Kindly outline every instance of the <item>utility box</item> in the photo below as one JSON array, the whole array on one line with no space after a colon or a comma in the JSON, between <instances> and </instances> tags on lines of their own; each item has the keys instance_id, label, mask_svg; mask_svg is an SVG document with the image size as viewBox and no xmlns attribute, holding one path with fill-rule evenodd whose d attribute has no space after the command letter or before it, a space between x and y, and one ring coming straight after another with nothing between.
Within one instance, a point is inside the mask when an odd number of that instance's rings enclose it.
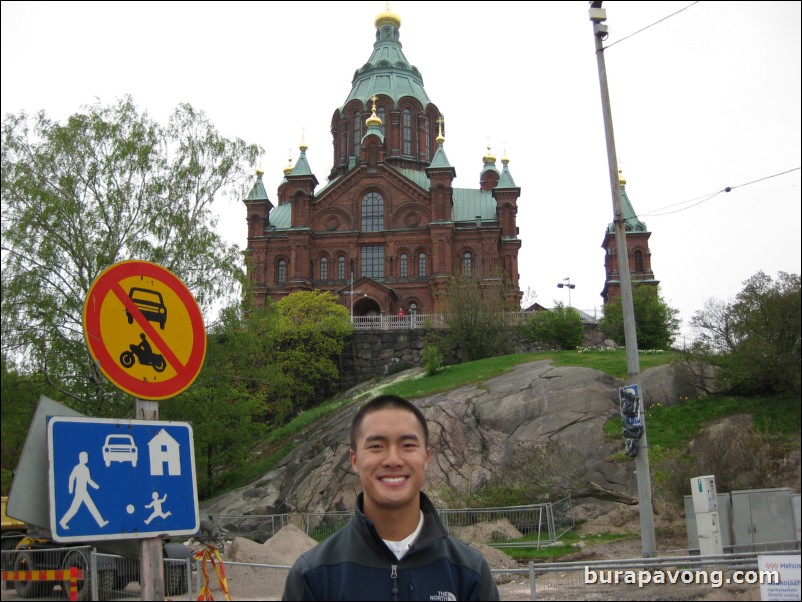
<instances>
[{"instance_id":1,"label":"utility box","mask_svg":"<svg viewBox=\"0 0 802 602\"><path fill-rule=\"evenodd\" d=\"M729 493L717 493L717 508L719 537L722 545L722 550L729 550L732 546L731 523L731 502ZM689 553L696 553L696 550L701 550L701 545L698 532L697 520L697 516L694 510L692 496L688 495L683 497L687 531L687 545Z\"/></svg>"},{"instance_id":2,"label":"utility box","mask_svg":"<svg viewBox=\"0 0 802 602\"><path fill-rule=\"evenodd\" d=\"M710 512L708 513L701 513L696 515L700 555L704 556L709 555L723 555L723 547L718 512Z\"/></svg>"},{"instance_id":3,"label":"utility box","mask_svg":"<svg viewBox=\"0 0 802 602\"><path fill-rule=\"evenodd\" d=\"M694 510L697 515L701 513L716 512L718 511L717 497L715 483L715 477L711 475L692 477L690 480Z\"/></svg>"},{"instance_id":4,"label":"utility box","mask_svg":"<svg viewBox=\"0 0 802 602\"><path fill-rule=\"evenodd\" d=\"M798 537L794 522L792 498L794 491L790 488L772 488L735 491L731 492L734 536L737 552L753 552L796 549L796 541Z\"/></svg>"},{"instance_id":5,"label":"utility box","mask_svg":"<svg viewBox=\"0 0 802 602\"><path fill-rule=\"evenodd\" d=\"M723 555L723 545L718 510L719 509L714 475L706 475L690 478L692 504L695 514L699 548L701 555Z\"/></svg>"}]
</instances>

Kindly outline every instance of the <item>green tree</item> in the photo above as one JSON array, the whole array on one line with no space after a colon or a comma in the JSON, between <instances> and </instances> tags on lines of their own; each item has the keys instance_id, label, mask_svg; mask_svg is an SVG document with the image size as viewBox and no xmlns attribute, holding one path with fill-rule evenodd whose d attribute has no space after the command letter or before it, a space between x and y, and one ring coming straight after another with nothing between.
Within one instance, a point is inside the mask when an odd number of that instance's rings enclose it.
<instances>
[{"instance_id":1,"label":"green tree","mask_svg":"<svg viewBox=\"0 0 802 602\"><path fill-rule=\"evenodd\" d=\"M443 339L437 342L439 347L455 349L462 359L469 361L511 353L510 328L507 321L507 312L511 310L508 286L503 276L480 280L459 274L451 277L446 300L446 329L437 335Z\"/></svg>"},{"instance_id":2,"label":"green tree","mask_svg":"<svg viewBox=\"0 0 802 602\"><path fill-rule=\"evenodd\" d=\"M671 307L662 299L656 286L633 284L633 303L636 326L636 334L639 349L668 349L678 334L680 321L678 317L679 311ZM604 317L600 323L602 330L619 345L625 345L623 313L620 297L604 306Z\"/></svg>"},{"instance_id":3,"label":"green tree","mask_svg":"<svg viewBox=\"0 0 802 602\"><path fill-rule=\"evenodd\" d=\"M733 302L723 302L712 299L707 302L704 309L695 314L691 323L700 333L693 346L693 355L720 367L720 381L734 392L746 395L761 393L799 393L802 370L802 352L800 348L800 334L802 327L799 275L779 272L776 281L760 270L743 283L744 287Z\"/></svg>"},{"instance_id":4,"label":"green tree","mask_svg":"<svg viewBox=\"0 0 802 602\"><path fill-rule=\"evenodd\" d=\"M250 459L249 453L271 424L282 423L291 406L285 393L285 378L281 370L270 358L274 350L277 313L275 305L269 304L263 309L252 310L246 314L234 305L221 312L221 320L208 330L206 359L200 375L187 391L162 404L160 415L163 419L192 421L199 489L203 497L209 497L218 485L225 469L230 469Z\"/></svg>"},{"instance_id":5,"label":"green tree","mask_svg":"<svg viewBox=\"0 0 802 602\"><path fill-rule=\"evenodd\" d=\"M118 414L128 398L108 383L91 360L83 340L82 317L83 304L92 281L106 268L118 261L133 259L152 261L174 272L187 284L204 311L237 295L243 275L241 257L236 247L227 245L216 232L216 220L211 211L212 202L225 192L241 193L245 166L253 164L259 152L258 147L222 137L204 115L185 103L177 108L165 127L139 112L129 96L110 105L92 104L59 124L41 112L31 118L23 113L4 117L2 131L2 350L23 370L43 374L49 384L65 394L76 409L90 415Z\"/></svg>"},{"instance_id":6,"label":"green tree","mask_svg":"<svg viewBox=\"0 0 802 602\"><path fill-rule=\"evenodd\" d=\"M277 348L275 358L287 379L288 390L295 409L308 407L326 398L337 390L340 376L338 362L347 338L353 331L348 310L340 304L334 293L314 290L293 293L277 302L279 314L276 342Z\"/></svg>"},{"instance_id":7,"label":"green tree","mask_svg":"<svg viewBox=\"0 0 802 602\"><path fill-rule=\"evenodd\" d=\"M563 349L575 349L584 343L584 332L582 320L578 311L571 307L566 307L561 303L557 303L553 310L536 312L533 316L525 321L521 326L521 330L530 340L543 343L552 347Z\"/></svg>"}]
</instances>

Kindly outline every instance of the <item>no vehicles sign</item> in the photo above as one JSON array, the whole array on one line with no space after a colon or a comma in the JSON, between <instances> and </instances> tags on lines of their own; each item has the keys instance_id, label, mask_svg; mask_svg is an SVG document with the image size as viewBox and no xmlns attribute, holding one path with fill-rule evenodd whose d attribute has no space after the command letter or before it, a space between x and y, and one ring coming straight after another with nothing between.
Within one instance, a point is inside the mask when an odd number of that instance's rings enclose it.
<instances>
[{"instance_id":1,"label":"no vehicles sign","mask_svg":"<svg viewBox=\"0 0 802 602\"><path fill-rule=\"evenodd\" d=\"M159 400L177 395L192 384L200 371L205 355L206 345L205 330L201 313L190 291L174 274L162 267L145 261L125 261L112 266L100 274L90 288L84 307L84 331L89 351L102 371L115 385L136 397L152 400Z\"/></svg>"}]
</instances>

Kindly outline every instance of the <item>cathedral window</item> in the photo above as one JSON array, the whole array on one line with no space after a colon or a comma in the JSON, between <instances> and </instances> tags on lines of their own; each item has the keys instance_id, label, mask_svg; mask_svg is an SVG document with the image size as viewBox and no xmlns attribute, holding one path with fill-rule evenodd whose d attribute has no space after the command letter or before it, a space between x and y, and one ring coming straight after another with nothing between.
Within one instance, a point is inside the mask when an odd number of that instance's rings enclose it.
<instances>
[{"instance_id":1,"label":"cathedral window","mask_svg":"<svg viewBox=\"0 0 802 602\"><path fill-rule=\"evenodd\" d=\"M644 264L643 253L640 249L634 252L635 273L644 273Z\"/></svg>"},{"instance_id":2,"label":"cathedral window","mask_svg":"<svg viewBox=\"0 0 802 602\"><path fill-rule=\"evenodd\" d=\"M357 110L353 115L353 156L359 156L360 152L361 140L361 129L360 114Z\"/></svg>"},{"instance_id":3,"label":"cathedral window","mask_svg":"<svg viewBox=\"0 0 802 602\"><path fill-rule=\"evenodd\" d=\"M322 257L320 260L320 280L324 281L328 279L328 261L326 257Z\"/></svg>"},{"instance_id":4,"label":"cathedral window","mask_svg":"<svg viewBox=\"0 0 802 602\"><path fill-rule=\"evenodd\" d=\"M400 271L399 276L402 278L408 278L408 256L405 254L401 254L400 259Z\"/></svg>"},{"instance_id":5,"label":"cathedral window","mask_svg":"<svg viewBox=\"0 0 802 602\"><path fill-rule=\"evenodd\" d=\"M384 279L384 246L363 246L361 249L361 275L367 277L375 279Z\"/></svg>"},{"instance_id":6,"label":"cathedral window","mask_svg":"<svg viewBox=\"0 0 802 602\"><path fill-rule=\"evenodd\" d=\"M362 198L361 215L361 231L380 231L384 229L384 212L383 199L381 195L375 192L369 192Z\"/></svg>"},{"instance_id":7,"label":"cathedral window","mask_svg":"<svg viewBox=\"0 0 802 602\"><path fill-rule=\"evenodd\" d=\"M466 251L463 256L463 275L467 278L472 277L472 270L473 264L472 257L471 253Z\"/></svg>"},{"instance_id":8,"label":"cathedral window","mask_svg":"<svg viewBox=\"0 0 802 602\"><path fill-rule=\"evenodd\" d=\"M426 119L425 126L425 147L426 159L431 161L431 157L430 138L431 138L430 123L428 119Z\"/></svg>"},{"instance_id":9,"label":"cathedral window","mask_svg":"<svg viewBox=\"0 0 802 602\"><path fill-rule=\"evenodd\" d=\"M385 133L385 108L380 106L377 110L377 115L382 122L381 129L382 134L384 135Z\"/></svg>"},{"instance_id":10,"label":"cathedral window","mask_svg":"<svg viewBox=\"0 0 802 602\"><path fill-rule=\"evenodd\" d=\"M344 256L338 256L337 275L337 280L345 280L345 265L346 261Z\"/></svg>"},{"instance_id":11,"label":"cathedral window","mask_svg":"<svg viewBox=\"0 0 802 602\"><path fill-rule=\"evenodd\" d=\"M421 252L418 257L418 277L426 277L427 272L426 267L426 257L425 253Z\"/></svg>"},{"instance_id":12,"label":"cathedral window","mask_svg":"<svg viewBox=\"0 0 802 602\"><path fill-rule=\"evenodd\" d=\"M285 260L281 259L278 263L277 278L278 285L282 285L286 284L287 265Z\"/></svg>"},{"instance_id":13,"label":"cathedral window","mask_svg":"<svg viewBox=\"0 0 802 602\"><path fill-rule=\"evenodd\" d=\"M405 109L403 115L403 154L408 156L413 154L412 145L413 141L412 134L412 113L410 109Z\"/></svg>"}]
</instances>

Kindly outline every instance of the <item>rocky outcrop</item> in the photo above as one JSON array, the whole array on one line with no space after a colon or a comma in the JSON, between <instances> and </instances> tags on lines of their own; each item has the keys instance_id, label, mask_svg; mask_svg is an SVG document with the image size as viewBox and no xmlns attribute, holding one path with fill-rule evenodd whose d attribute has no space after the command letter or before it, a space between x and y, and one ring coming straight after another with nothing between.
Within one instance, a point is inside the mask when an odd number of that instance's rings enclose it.
<instances>
[{"instance_id":1,"label":"rocky outcrop","mask_svg":"<svg viewBox=\"0 0 802 602\"><path fill-rule=\"evenodd\" d=\"M608 441L602 431L607 419L618 414L618 388L626 384L600 371L578 367L556 367L546 360L516 366L510 373L476 384L416 400L430 424L432 454L426 490L435 492L449 486L464 491L490 479L521 446L555 443L581 460L579 481L586 483L585 494L594 496L594 491L629 498L637 494L632 462L611 462L610 457L624 447L622 441ZM352 404L310 426L293 441L294 449L270 472L256 482L203 504L202 513L239 515L350 510L359 490L359 480L350 468L348 450L349 426L357 405ZM683 374L665 366L642 373L641 381L650 403L672 403L683 388Z\"/></svg>"}]
</instances>

